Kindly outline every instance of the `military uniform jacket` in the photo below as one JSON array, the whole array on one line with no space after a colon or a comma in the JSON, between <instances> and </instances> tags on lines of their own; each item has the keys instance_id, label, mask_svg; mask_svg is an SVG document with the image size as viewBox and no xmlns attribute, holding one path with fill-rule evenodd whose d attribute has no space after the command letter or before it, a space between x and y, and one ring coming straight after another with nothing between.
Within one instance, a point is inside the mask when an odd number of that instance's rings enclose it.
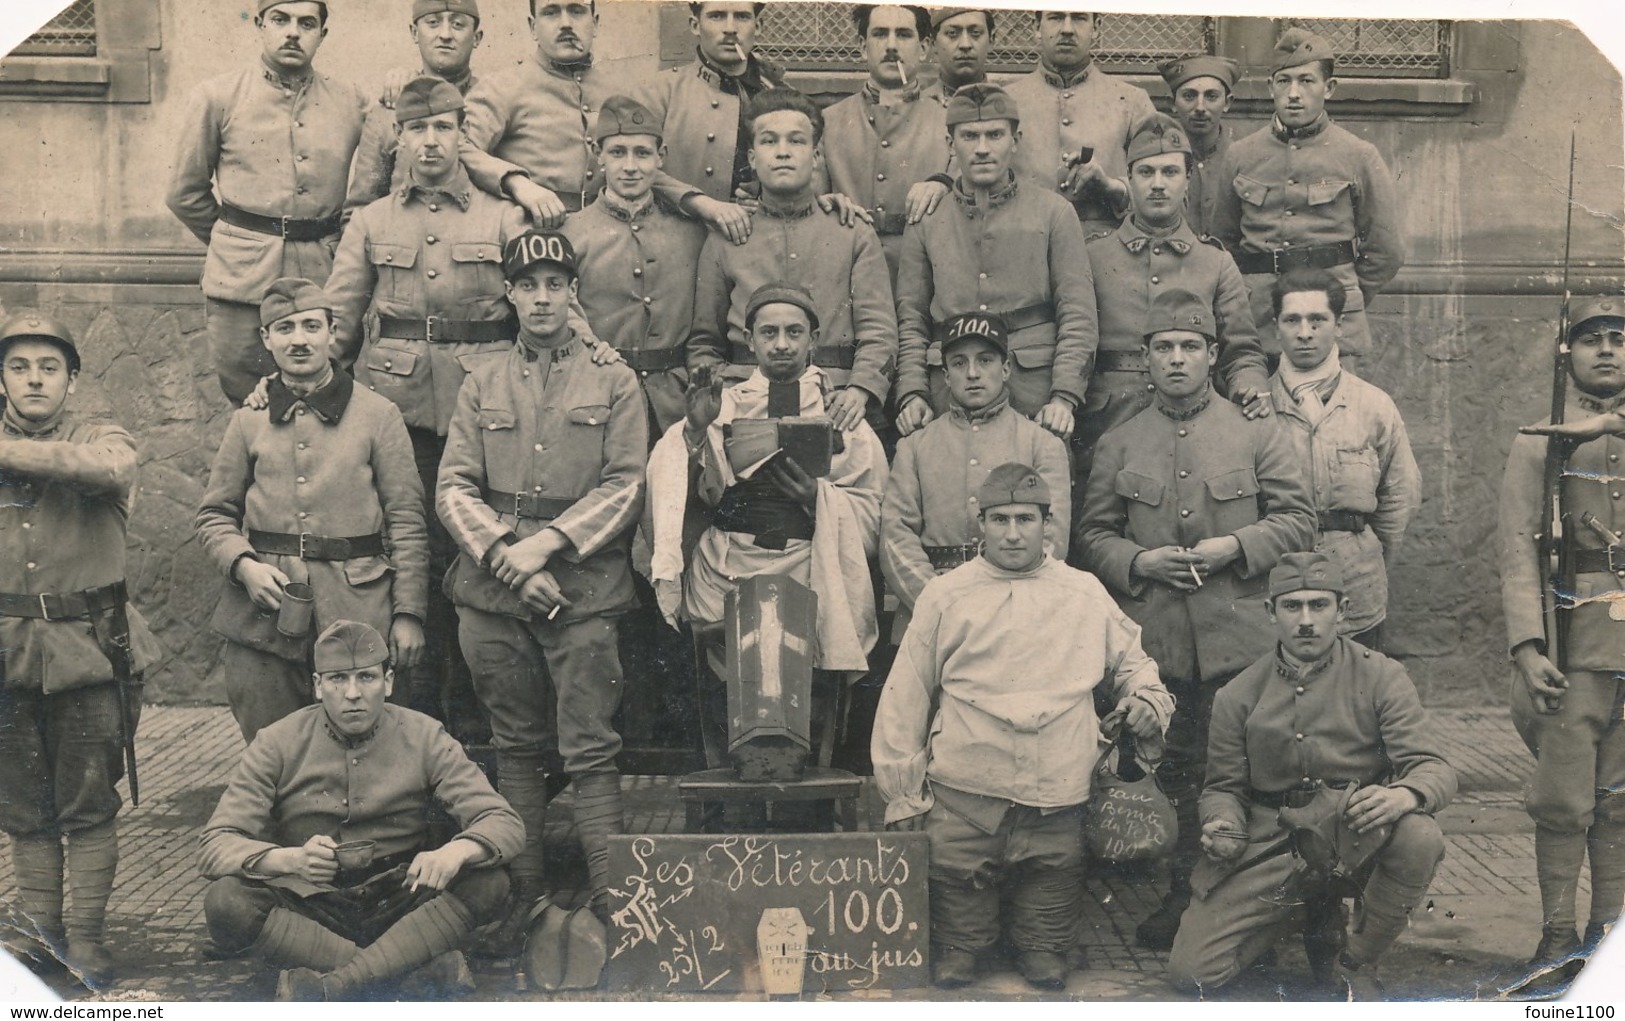
<instances>
[{"instance_id":1,"label":"military uniform jacket","mask_svg":"<svg viewBox=\"0 0 1625 1021\"><path fill-rule=\"evenodd\" d=\"M490 853L475 869L502 866L522 849L525 837L521 820L438 721L414 711L386 703L376 729L356 739L333 729L322 704L305 706L262 730L241 757L200 839L201 872L209 879L226 877L259 878L254 866L271 849L300 846L317 833L339 842L363 839L376 841L378 858L428 849L430 808L437 805L454 819L460 830L453 839L472 839Z\"/></svg>"},{"instance_id":2,"label":"military uniform jacket","mask_svg":"<svg viewBox=\"0 0 1625 1021\"><path fill-rule=\"evenodd\" d=\"M335 370L333 382L291 406L275 420L271 409L239 408L228 422L195 523L204 552L227 581L211 623L213 629L235 643L303 662L306 642L281 636L276 629L276 613L259 610L232 575L238 559L250 555L281 570L293 582L308 582L314 592L313 635L340 618L364 622L387 635L396 613L425 619L428 581L428 544L422 487L406 427L396 406ZM247 536L250 529L285 534L309 533L338 539L383 533L386 554L331 561L255 552Z\"/></svg>"},{"instance_id":3,"label":"military uniform jacket","mask_svg":"<svg viewBox=\"0 0 1625 1021\"><path fill-rule=\"evenodd\" d=\"M895 274L901 235L906 225L907 194L913 186L928 177L946 172L949 164L945 107L918 88L907 90L893 102L882 103L874 86L867 84L861 90L826 109L822 149L832 191L845 194L871 212Z\"/></svg>"},{"instance_id":4,"label":"military uniform jacket","mask_svg":"<svg viewBox=\"0 0 1625 1021\"><path fill-rule=\"evenodd\" d=\"M1082 404L1098 341L1095 292L1084 234L1069 204L1054 193L1015 180L983 209L958 184L935 211L905 231L897 291L899 404L912 395L930 397L928 369L942 366L934 328L954 315L977 310L1002 314L1045 303L1054 307L1053 320L1009 331L1010 356L1015 366L1035 373L1026 379L1012 373L1010 403L1023 414L1033 415L1057 392Z\"/></svg>"},{"instance_id":5,"label":"military uniform jacket","mask_svg":"<svg viewBox=\"0 0 1625 1021\"><path fill-rule=\"evenodd\" d=\"M332 240L294 241L233 226L219 219L221 202L264 216L318 219L338 215L343 208L352 157L360 138L366 101L355 89L318 72L298 80L282 78L257 61L252 67L211 79L199 85L185 114L167 200L168 207L208 248L202 279L203 294L218 300L258 305L271 281L288 275L324 282L331 265Z\"/></svg>"},{"instance_id":6,"label":"military uniform jacket","mask_svg":"<svg viewBox=\"0 0 1625 1021\"><path fill-rule=\"evenodd\" d=\"M693 319L696 271L706 232L703 226L671 210L662 199L653 196L637 211L606 189L594 203L566 220L563 230L576 251L580 275L579 302L599 339L623 352L664 351L677 358L677 366L667 370L635 369L649 398L660 432L685 414L684 344Z\"/></svg>"},{"instance_id":7,"label":"military uniform jacket","mask_svg":"<svg viewBox=\"0 0 1625 1021\"><path fill-rule=\"evenodd\" d=\"M554 626L634 607L629 558L631 534L641 512L648 444L644 399L635 374L625 363L594 365L580 337L572 336L566 343L531 360L521 343L503 353L481 356L461 388L437 479L436 511L462 552L447 579L447 595L458 605L529 620L533 613L485 567L491 547L504 536L522 540L550 526L568 538L572 546L550 560L547 568L573 605L560 611ZM492 491L556 502L557 512L546 517L516 516L514 505L496 506Z\"/></svg>"},{"instance_id":8,"label":"military uniform jacket","mask_svg":"<svg viewBox=\"0 0 1625 1021\"><path fill-rule=\"evenodd\" d=\"M1456 772L1445 760L1441 741L1403 665L1340 636L1327 657L1301 673L1271 650L1215 693L1211 716L1205 785L1199 803L1202 822L1217 819L1238 830L1248 831L1253 790L1278 794L1310 781L1347 782L1409 788L1421 797L1421 812L1435 814L1449 803L1457 788Z\"/></svg>"},{"instance_id":9,"label":"military uniform jacket","mask_svg":"<svg viewBox=\"0 0 1625 1021\"><path fill-rule=\"evenodd\" d=\"M0 592L25 596L78 593L126 579L126 529L135 483L138 456L131 435L119 426L88 421L66 411L44 429L24 432L9 414L0 419ZM6 687L53 693L112 681L114 671L88 619L53 620L0 616L0 680ZM127 607L136 673L150 669L160 654L156 641L134 607Z\"/></svg>"},{"instance_id":10,"label":"military uniform jacket","mask_svg":"<svg viewBox=\"0 0 1625 1021\"><path fill-rule=\"evenodd\" d=\"M1349 311L1357 311L1397 274L1404 261L1396 182L1377 149L1323 116L1317 123L1292 133L1275 122L1232 144L1218 171L1230 187L1219 191L1209 230L1235 252L1267 252L1349 241L1356 242L1357 256L1353 266L1337 266L1331 271L1351 287Z\"/></svg>"},{"instance_id":11,"label":"military uniform jacket","mask_svg":"<svg viewBox=\"0 0 1625 1021\"><path fill-rule=\"evenodd\" d=\"M368 315L418 320L431 316L455 320L500 322L509 319L513 311L506 299L501 258L504 245L529 227L520 207L477 190L460 168L445 188L429 189L411 182L355 213L343 235L326 289L333 300L339 344L348 359L355 360L365 334L372 336L356 367L356 381L395 402L409 426L445 435L470 355L503 348L495 344L446 343L381 336Z\"/></svg>"},{"instance_id":12,"label":"military uniform jacket","mask_svg":"<svg viewBox=\"0 0 1625 1021\"><path fill-rule=\"evenodd\" d=\"M397 162L398 146L396 111L379 103L369 109L364 120L345 204L347 210L358 209L403 187L408 183L407 165ZM451 81L465 97L479 78L470 73ZM425 68L420 72L423 76L441 77Z\"/></svg>"},{"instance_id":13,"label":"military uniform jacket","mask_svg":"<svg viewBox=\"0 0 1625 1021\"><path fill-rule=\"evenodd\" d=\"M879 240L871 227L860 222L845 228L835 213L825 213L814 204L783 212L770 208L765 200L754 216L751 235L743 245L734 245L717 233L708 236L701 252L695 291L693 324L688 338L689 366L724 363L749 364L752 360L743 318L751 294L766 283L789 281L808 289L819 312L820 335L813 353L814 363L825 369L836 386L859 386L881 403L891 387L898 353L897 319L888 272ZM850 353L850 371L826 364L838 349Z\"/></svg>"},{"instance_id":14,"label":"military uniform jacket","mask_svg":"<svg viewBox=\"0 0 1625 1021\"><path fill-rule=\"evenodd\" d=\"M1248 302L1248 291L1234 260L1215 239L1199 237L1185 221L1166 236L1155 236L1139 226L1132 215L1115 231L1094 234L1088 241L1089 261L1094 280L1099 329L1099 351L1141 352L1150 312L1159 295L1169 290L1184 290L1210 302L1220 348L1215 373L1231 393L1239 386L1252 386L1262 392L1270 383Z\"/></svg>"},{"instance_id":15,"label":"military uniform jacket","mask_svg":"<svg viewBox=\"0 0 1625 1021\"><path fill-rule=\"evenodd\" d=\"M699 58L690 63L649 76L630 95L652 112L663 127L663 141L669 146L663 172L682 184L721 202L734 202L734 171L740 142L742 100L737 83ZM766 88L785 85L778 69L752 55L747 76L759 80ZM681 199L681 192L667 194L668 199Z\"/></svg>"},{"instance_id":16,"label":"military uniform jacket","mask_svg":"<svg viewBox=\"0 0 1625 1021\"><path fill-rule=\"evenodd\" d=\"M1189 178L1186 208L1186 221L1197 235L1211 235L1215 209L1223 190L1229 188L1229 182L1225 181L1219 171L1229 147L1235 139L1234 129L1231 125L1221 123L1219 131L1211 149L1204 152L1194 152ZM1201 144L1192 136L1190 140L1194 150Z\"/></svg>"},{"instance_id":17,"label":"military uniform jacket","mask_svg":"<svg viewBox=\"0 0 1625 1021\"><path fill-rule=\"evenodd\" d=\"M880 562L890 587L905 609L912 607L928 581L937 575L924 548L974 545L981 540L977 494L992 469L1013 461L1035 467L1052 493L1051 513L1055 523L1051 554L1060 561L1067 554L1071 480L1066 444L1016 411L1003 398L995 405L973 414L956 407L900 441L883 496L881 511Z\"/></svg>"},{"instance_id":18,"label":"military uniform jacket","mask_svg":"<svg viewBox=\"0 0 1625 1021\"><path fill-rule=\"evenodd\" d=\"M1065 808L1088 801L1099 738L1094 691L1104 684L1114 700L1133 693L1146 701L1164 730L1175 706L1152 661L1141 648L1140 628L1119 610L1097 578L1047 557L1030 571L1014 573L980 557L930 581L920 596L915 615L888 676L876 714L871 748L877 789L886 802L886 823L928 812L935 802L931 784L1044 809Z\"/></svg>"},{"instance_id":19,"label":"military uniform jacket","mask_svg":"<svg viewBox=\"0 0 1625 1021\"><path fill-rule=\"evenodd\" d=\"M1249 421L1230 402L1214 397L1190 419L1174 420L1157 403L1105 434L1096 450L1076 542L1084 565L1118 595L1125 611L1145 629L1146 651L1155 659L1165 680L1209 681L1232 676L1269 650L1272 640L1264 605L1267 575L1283 553L1310 549L1316 527L1309 492L1289 439L1272 419ZM1208 576L1199 590L1188 594L1163 584L1130 578L1131 564L1140 552L1165 546L1192 547L1204 538L1233 534L1241 543L1241 557L1222 572Z\"/></svg>"},{"instance_id":20,"label":"military uniform jacket","mask_svg":"<svg viewBox=\"0 0 1625 1021\"><path fill-rule=\"evenodd\" d=\"M1157 113L1146 91L1105 74L1093 61L1070 80L1044 66L1004 84L1003 89L1015 100L1021 117L1021 138L1017 153L1025 173L1053 192L1064 178L1067 164L1086 147L1093 148L1093 158L1110 178L1126 182L1128 171L1125 152L1137 126ZM1075 206L1079 220L1114 226L1121 218L1122 210L1109 208L1098 192L1090 192Z\"/></svg>"},{"instance_id":21,"label":"military uniform jacket","mask_svg":"<svg viewBox=\"0 0 1625 1021\"><path fill-rule=\"evenodd\" d=\"M1546 438L1519 434L1513 441L1502 483L1499 520L1501 580L1509 650L1529 640L1547 647L1542 614L1542 591L1548 585L1546 560L1537 538L1541 532ZM1625 533L1625 472L1620 461L1625 454L1625 437L1605 436L1579 445L1567 462L1561 489L1564 541L1573 550L1601 550L1607 546L1595 533L1579 524L1584 514L1592 513L1603 527L1617 534ZM1566 643L1559 669L1619 673L1625 666L1625 621L1614 620L1608 612L1615 594L1625 587L1625 573L1578 573L1571 586L1572 596L1559 604L1566 622ZM1571 380L1565 417L1566 421L1625 407L1625 395L1599 401L1574 389Z\"/></svg>"},{"instance_id":22,"label":"military uniform jacket","mask_svg":"<svg viewBox=\"0 0 1625 1021\"><path fill-rule=\"evenodd\" d=\"M1398 549L1406 528L1421 504L1422 481L1399 410L1385 392L1344 369L1319 419L1315 421L1291 395L1278 374L1270 383L1278 418L1294 446L1299 464L1306 466L1315 512L1346 511L1364 514L1370 520L1363 533L1329 532L1319 535L1316 548L1335 557L1341 566L1351 605L1343 626L1344 633L1355 634L1382 622L1387 612L1387 578L1384 558Z\"/></svg>"}]
</instances>

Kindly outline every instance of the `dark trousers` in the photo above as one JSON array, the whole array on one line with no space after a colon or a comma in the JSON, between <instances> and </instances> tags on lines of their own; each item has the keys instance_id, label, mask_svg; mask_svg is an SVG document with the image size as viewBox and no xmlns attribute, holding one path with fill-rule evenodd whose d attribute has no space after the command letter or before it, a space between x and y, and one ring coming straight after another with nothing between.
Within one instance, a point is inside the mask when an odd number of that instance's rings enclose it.
<instances>
[{"instance_id":1,"label":"dark trousers","mask_svg":"<svg viewBox=\"0 0 1625 1021\"><path fill-rule=\"evenodd\" d=\"M112 682L51 694L0 685L0 830L16 836L56 836L97 826L113 819L123 804L115 786L124 773L117 687ZM138 696L131 714L139 716Z\"/></svg>"},{"instance_id":2,"label":"dark trousers","mask_svg":"<svg viewBox=\"0 0 1625 1021\"><path fill-rule=\"evenodd\" d=\"M1198 813L1198 800L1204 783L1209 731L1214 694L1231 678L1225 677L1213 681L1165 679L1165 684L1176 700L1176 708L1166 733L1164 755L1156 773L1176 812L1178 833L1170 863L1170 872L1177 887L1186 884L1200 854L1200 821Z\"/></svg>"}]
</instances>

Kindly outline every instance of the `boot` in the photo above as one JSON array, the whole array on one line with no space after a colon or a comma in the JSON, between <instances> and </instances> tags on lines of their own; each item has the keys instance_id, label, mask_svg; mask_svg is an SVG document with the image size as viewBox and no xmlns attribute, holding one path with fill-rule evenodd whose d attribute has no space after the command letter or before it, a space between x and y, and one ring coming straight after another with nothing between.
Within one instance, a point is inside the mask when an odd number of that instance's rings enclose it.
<instances>
[{"instance_id":1,"label":"boot","mask_svg":"<svg viewBox=\"0 0 1625 1021\"><path fill-rule=\"evenodd\" d=\"M68 947L65 961L85 985L93 990L104 988L115 980L113 965L104 944L106 909L113 885L119 854L116 819L66 835L66 864L70 897L65 917Z\"/></svg>"},{"instance_id":2,"label":"boot","mask_svg":"<svg viewBox=\"0 0 1625 1021\"><path fill-rule=\"evenodd\" d=\"M1373 973L1374 966L1363 965L1346 954L1341 954L1335 961L1332 973L1334 994L1337 1000L1345 1002L1379 1002L1386 999L1385 988Z\"/></svg>"},{"instance_id":3,"label":"boot","mask_svg":"<svg viewBox=\"0 0 1625 1021\"><path fill-rule=\"evenodd\" d=\"M360 950L346 964L321 978L327 1000L350 999L370 985L406 974L446 952L457 949L474 927L472 914L459 898L449 893L443 893L412 911L384 932L375 942Z\"/></svg>"},{"instance_id":4,"label":"boot","mask_svg":"<svg viewBox=\"0 0 1625 1021\"><path fill-rule=\"evenodd\" d=\"M60 961L66 950L66 934L63 918L64 884L64 856L60 838L50 835L12 836L11 843L18 902L22 924L18 952L39 965Z\"/></svg>"},{"instance_id":5,"label":"boot","mask_svg":"<svg viewBox=\"0 0 1625 1021\"><path fill-rule=\"evenodd\" d=\"M277 1002L323 1002L327 998L320 973L308 967L297 967L280 972L274 996Z\"/></svg>"},{"instance_id":6,"label":"boot","mask_svg":"<svg viewBox=\"0 0 1625 1021\"><path fill-rule=\"evenodd\" d=\"M508 911L495 930L484 937L473 949L475 956L489 958L512 958L522 953L529 920L538 903L545 899L543 833L549 796L546 777L540 758L499 752L497 766L499 791L519 816L525 828L525 845L510 863L513 892Z\"/></svg>"},{"instance_id":7,"label":"boot","mask_svg":"<svg viewBox=\"0 0 1625 1021\"><path fill-rule=\"evenodd\" d=\"M1517 994L1528 998L1549 998L1560 994L1572 981L1585 962L1580 956L1582 945L1571 926L1543 926L1541 939L1532 957L1526 962L1512 967L1498 976L1495 985L1501 995Z\"/></svg>"},{"instance_id":8,"label":"boot","mask_svg":"<svg viewBox=\"0 0 1625 1021\"><path fill-rule=\"evenodd\" d=\"M1018 961L1019 970L1028 983L1036 988L1050 990L1059 990L1064 989L1068 971L1066 959L1062 954L1048 951L1034 950L1023 950Z\"/></svg>"},{"instance_id":9,"label":"boot","mask_svg":"<svg viewBox=\"0 0 1625 1021\"><path fill-rule=\"evenodd\" d=\"M1348 944L1348 919L1347 908L1341 895L1328 891L1321 895L1311 897L1306 905L1307 920L1303 935L1304 948L1316 985L1336 984L1338 963Z\"/></svg>"},{"instance_id":10,"label":"boot","mask_svg":"<svg viewBox=\"0 0 1625 1021\"><path fill-rule=\"evenodd\" d=\"M620 776L615 773L595 773L576 778L574 811L578 836L586 859L592 892L591 905L595 915L607 923L608 837L624 832L624 825Z\"/></svg>"},{"instance_id":11,"label":"boot","mask_svg":"<svg viewBox=\"0 0 1625 1021\"><path fill-rule=\"evenodd\" d=\"M932 951L932 968L933 982L938 988L955 989L969 985L975 980L977 959L975 953L957 948L939 948Z\"/></svg>"},{"instance_id":12,"label":"boot","mask_svg":"<svg viewBox=\"0 0 1625 1021\"><path fill-rule=\"evenodd\" d=\"M355 944L312 919L278 906L269 913L259 935L244 954L251 959L262 959L292 968L313 969L318 972L332 971L348 962L359 951Z\"/></svg>"},{"instance_id":13,"label":"boot","mask_svg":"<svg viewBox=\"0 0 1625 1021\"><path fill-rule=\"evenodd\" d=\"M1177 933L1182 915L1189 905L1191 897L1190 876L1188 872L1175 872L1171 878L1169 890L1156 910L1136 927L1136 940L1142 947L1164 951L1171 950Z\"/></svg>"}]
</instances>

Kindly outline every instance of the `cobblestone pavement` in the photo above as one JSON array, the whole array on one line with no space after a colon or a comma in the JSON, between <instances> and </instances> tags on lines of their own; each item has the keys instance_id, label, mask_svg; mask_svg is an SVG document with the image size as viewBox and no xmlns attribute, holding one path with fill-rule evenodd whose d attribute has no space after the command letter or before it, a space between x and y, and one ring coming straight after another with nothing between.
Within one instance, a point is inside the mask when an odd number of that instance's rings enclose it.
<instances>
[{"instance_id":1,"label":"cobblestone pavement","mask_svg":"<svg viewBox=\"0 0 1625 1021\"><path fill-rule=\"evenodd\" d=\"M265 1000L273 993L274 978L240 961L211 959L202 918L203 881L196 868L196 840L243 746L228 711L220 707L147 707L139 731L143 804L121 816L122 858L110 911L110 946L124 977L103 999ZM1458 799L1440 818L1450 845L1427 902L1382 970L1390 993L1410 998L1474 998L1494 971L1531 951L1539 915L1531 825L1520 804L1532 759L1515 735L1506 710L1445 710L1434 714L1462 783ZM1090 874L1080 942L1088 967L1073 973L1065 997L1098 999L1177 999L1160 978L1166 955L1135 946L1133 928L1158 902L1163 878L1154 870L1095 867ZM628 777L626 781L629 832L677 832L683 823L672 777ZM1283 942L1274 969L1247 974L1226 992L1225 999L1297 999L1313 996L1302 949ZM546 836L562 902L581 901L586 872L575 844L566 794L554 802ZM543 999L545 994L526 993L511 963L474 961L480 999ZM965 999L1041 999L1007 964L996 962ZM0 852L0 910L10 911L15 892L8 849ZM64 976L47 979L64 997L83 998L86 993ZM869 994L870 998L926 999L932 990ZM870 820L879 820L879 803L868 789L863 806ZM1590 891L1581 889L1582 913Z\"/></svg>"}]
</instances>

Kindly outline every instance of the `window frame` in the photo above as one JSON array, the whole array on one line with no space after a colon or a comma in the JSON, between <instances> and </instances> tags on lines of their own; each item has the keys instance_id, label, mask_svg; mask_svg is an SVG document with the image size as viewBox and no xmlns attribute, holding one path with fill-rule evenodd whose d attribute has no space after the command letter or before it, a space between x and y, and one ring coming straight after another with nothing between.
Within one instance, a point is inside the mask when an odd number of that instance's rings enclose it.
<instances>
[{"instance_id":1,"label":"window frame","mask_svg":"<svg viewBox=\"0 0 1625 1021\"><path fill-rule=\"evenodd\" d=\"M79 56L7 55L0 59L0 101L146 103L152 100L152 58L161 45L161 0L95 0L96 54Z\"/></svg>"}]
</instances>

